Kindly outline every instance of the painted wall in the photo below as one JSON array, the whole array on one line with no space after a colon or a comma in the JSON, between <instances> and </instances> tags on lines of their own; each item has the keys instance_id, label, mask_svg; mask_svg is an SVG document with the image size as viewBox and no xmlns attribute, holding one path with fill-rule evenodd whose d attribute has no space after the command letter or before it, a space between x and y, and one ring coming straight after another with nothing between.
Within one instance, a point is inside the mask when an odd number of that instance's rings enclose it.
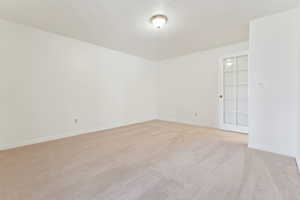
<instances>
[{"instance_id":1,"label":"painted wall","mask_svg":"<svg viewBox=\"0 0 300 200\"><path fill-rule=\"evenodd\" d=\"M228 55L242 51L248 50L248 42L243 42L242 43L202 52L200 52L185 56L169 60L163 61L159 63L159 119L179 122L211 127L219 127L219 115L218 111L219 103L219 87L218 83L219 69L219 62L222 56Z\"/></svg>"},{"instance_id":2,"label":"painted wall","mask_svg":"<svg viewBox=\"0 0 300 200\"><path fill-rule=\"evenodd\" d=\"M157 63L76 40L0 20L1 43L0 48L1 57L0 62L1 71L0 76L0 118L1 122L0 131L0 149L94 131L158 118L163 120L179 122L211 127L219 127L218 105L219 107L218 92L219 61L220 57L248 49L248 43L246 42L197 53ZM250 44L250 147L288 155L297 156L297 149L300 158L300 106L298 106L300 98L300 71L297 67L297 57L300 53L296 42L296 10L256 20L251 23Z\"/></svg>"},{"instance_id":3,"label":"painted wall","mask_svg":"<svg viewBox=\"0 0 300 200\"><path fill-rule=\"evenodd\" d=\"M290 11L259 19L251 22L250 29L250 57L249 80L249 109L250 113L249 120L249 129L250 135L249 142L249 146L254 148L292 156L296 155L297 136L298 114L298 82L299 78L297 60L298 55L296 42L297 38L296 9Z\"/></svg>"},{"instance_id":4,"label":"painted wall","mask_svg":"<svg viewBox=\"0 0 300 200\"><path fill-rule=\"evenodd\" d=\"M296 22L298 25L298 42L298 72L299 78L300 76L300 4L299 2L298 11L298 21ZM300 106L298 102L298 139L297 138L298 144L298 149L297 160L299 171L300 169ZM300 78L298 80L298 101L299 103L300 101Z\"/></svg>"},{"instance_id":5,"label":"painted wall","mask_svg":"<svg viewBox=\"0 0 300 200\"><path fill-rule=\"evenodd\" d=\"M1 123L0 130L0 149L52 139L91 131L104 129L157 118L157 66L152 62L136 57L103 48L87 43L31 28L22 25L18 25L4 21L0 21L1 44L0 49L0 66L1 70L0 77L0 119ZM74 123L77 118L79 123Z\"/></svg>"}]
</instances>

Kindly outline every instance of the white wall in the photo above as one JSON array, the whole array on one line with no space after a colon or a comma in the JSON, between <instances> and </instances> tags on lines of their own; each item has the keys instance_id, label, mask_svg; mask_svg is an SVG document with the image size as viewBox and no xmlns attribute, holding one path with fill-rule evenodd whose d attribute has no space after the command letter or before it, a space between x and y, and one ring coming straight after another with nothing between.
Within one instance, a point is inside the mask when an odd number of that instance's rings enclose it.
<instances>
[{"instance_id":1,"label":"white wall","mask_svg":"<svg viewBox=\"0 0 300 200\"><path fill-rule=\"evenodd\" d=\"M15 24L0 20L1 43L0 48L0 66L1 70L0 77L0 119L1 123L0 130L0 149L52 139L91 131L104 129L157 118L157 66L152 62L139 58L99 47L94 45L20 25ZM79 118L78 124L73 123L75 118Z\"/></svg>"},{"instance_id":2,"label":"white wall","mask_svg":"<svg viewBox=\"0 0 300 200\"><path fill-rule=\"evenodd\" d=\"M243 42L238 44L228 46L216 49L200 52L185 56L165 61L159 62L159 119L179 122L211 127L219 127L218 111L219 101L219 87L218 83L219 69L219 62L221 57L242 51L248 50L248 42Z\"/></svg>"},{"instance_id":3,"label":"white wall","mask_svg":"<svg viewBox=\"0 0 300 200\"><path fill-rule=\"evenodd\" d=\"M298 21L295 23L299 24L297 25L298 29L298 43L297 41L298 47L298 72L299 78L300 76L300 4L299 2L298 11ZM298 149L297 160L299 169L300 171L300 106L298 102L298 136L297 142L298 140ZM300 78L298 80L298 101L299 103L300 101Z\"/></svg>"},{"instance_id":4,"label":"white wall","mask_svg":"<svg viewBox=\"0 0 300 200\"><path fill-rule=\"evenodd\" d=\"M292 156L296 155L297 130L298 116L298 99L297 92L299 75L297 68L297 47L296 42L297 38L296 23L296 10L290 11L259 19L251 22L250 29L250 57L249 80L249 109L250 113L249 120L249 129L250 135L249 142L249 146L254 148Z\"/></svg>"},{"instance_id":5,"label":"white wall","mask_svg":"<svg viewBox=\"0 0 300 200\"><path fill-rule=\"evenodd\" d=\"M219 61L220 57L248 49L248 43L246 42L197 53L157 63L76 40L24 26L11 23L4 21L0 21L1 44L0 75L0 149L94 131L157 118L164 120L194 124L202 126L219 127L218 110L218 89ZM291 11L256 20L251 23L250 46L250 141L251 147L297 157L297 140L298 142L298 154L300 158L300 124L300 108L299 104L300 94L299 80L300 72L296 65L297 52L296 35L296 11ZM77 124L73 122L75 118L79 120Z\"/></svg>"}]
</instances>

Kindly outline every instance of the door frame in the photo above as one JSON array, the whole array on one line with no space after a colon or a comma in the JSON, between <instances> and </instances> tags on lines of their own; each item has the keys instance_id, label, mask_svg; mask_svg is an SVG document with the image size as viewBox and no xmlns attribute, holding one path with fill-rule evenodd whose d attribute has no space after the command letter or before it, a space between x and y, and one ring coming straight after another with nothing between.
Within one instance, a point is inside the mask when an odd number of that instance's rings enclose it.
<instances>
[{"instance_id":1,"label":"door frame","mask_svg":"<svg viewBox=\"0 0 300 200\"><path fill-rule=\"evenodd\" d=\"M219 61L219 78L218 103L219 107L218 111L219 115L219 128L226 131L230 131L243 133L248 134L249 125L248 127L240 127L232 125L226 124L224 122L224 77L223 69L224 69L223 63L224 59L232 57L237 57L247 55L248 57L248 98L249 96L249 53L246 49L245 51L240 51L236 53L232 54L228 54L221 57ZM222 94L223 98L219 98ZM248 117L249 115L249 108L248 110ZM249 107L249 102L248 104L248 109Z\"/></svg>"}]
</instances>

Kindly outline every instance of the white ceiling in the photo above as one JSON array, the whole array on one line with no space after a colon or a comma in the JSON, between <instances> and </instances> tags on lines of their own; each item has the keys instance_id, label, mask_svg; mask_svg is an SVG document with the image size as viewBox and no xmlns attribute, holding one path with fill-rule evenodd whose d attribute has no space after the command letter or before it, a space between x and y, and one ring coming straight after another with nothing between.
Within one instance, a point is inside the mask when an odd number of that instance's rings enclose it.
<instances>
[{"instance_id":1,"label":"white ceiling","mask_svg":"<svg viewBox=\"0 0 300 200\"><path fill-rule=\"evenodd\" d=\"M186 54L248 39L248 25L250 20L256 18L292 8L297 5L298 0L0 0L0 18L1 18L37 27L50 32L54 32L116 50L154 60L159 60L184 55ZM154 29L149 22L149 18L154 14L166 14L169 18L169 23L161 30Z\"/></svg>"}]
</instances>

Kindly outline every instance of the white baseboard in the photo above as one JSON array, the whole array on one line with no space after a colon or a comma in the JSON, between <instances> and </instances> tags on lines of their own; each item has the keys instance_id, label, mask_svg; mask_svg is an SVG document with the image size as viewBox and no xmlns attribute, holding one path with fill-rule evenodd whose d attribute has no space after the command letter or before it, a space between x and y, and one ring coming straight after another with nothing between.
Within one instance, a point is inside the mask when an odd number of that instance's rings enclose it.
<instances>
[{"instance_id":1,"label":"white baseboard","mask_svg":"<svg viewBox=\"0 0 300 200\"><path fill-rule=\"evenodd\" d=\"M204 128L219 129L220 129L219 126L216 125L206 124L201 123L201 125L199 122L187 121L178 120L174 119L164 118L159 117L161 118L158 118L158 120L169 122L173 122L176 123L189 125L202 127Z\"/></svg>"},{"instance_id":2,"label":"white baseboard","mask_svg":"<svg viewBox=\"0 0 300 200\"><path fill-rule=\"evenodd\" d=\"M100 131L102 130L100 129L90 129L92 130L84 131L79 131L69 132L61 134L50 136L35 138L18 142L13 144L8 144L0 145L0 150L6 150L29 145L41 143L55 140L70 137L80 135L93 132Z\"/></svg>"},{"instance_id":3,"label":"white baseboard","mask_svg":"<svg viewBox=\"0 0 300 200\"><path fill-rule=\"evenodd\" d=\"M290 157L295 158L295 154L288 152L283 151L279 151L276 149L272 149L265 147L267 146L261 145L254 144L256 145L254 145L249 142L248 145L249 148L261 151L263 151L271 153L280 155Z\"/></svg>"},{"instance_id":4,"label":"white baseboard","mask_svg":"<svg viewBox=\"0 0 300 200\"><path fill-rule=\"evenodd\" d=\"M300 157L296 157L295 155L286 153L287 152L282 153L284 152L280 152L272 151L270 150L260 146L254 145L249 144L248 146L249 148L261 151L269 152L271 153L280 155L290 157L295 159L296 161L297 166L299 170L299 174L300 172Z\"/></svg>"},{"instance_id":5,"label":"white baseboard","mask_svg":"<svg viewBox=\"0 0 300 200\"><path fill-rule=\"evenodd\" d=\"M119 127L135 124L145 122L147 121L151 121L151 119L149 120L134 121L123 123L113 123L109 125L105 126L82 130L76 130L69 132L51 136L42 137L29 139L30 140L21 141L16 143L10 144L1 144L0 147L0 151L5 150L12 149L16 148L40 143L51 141L65 138L74 136L87 134L100 131L106 130Z\"/></svg>"}]
</instances>

